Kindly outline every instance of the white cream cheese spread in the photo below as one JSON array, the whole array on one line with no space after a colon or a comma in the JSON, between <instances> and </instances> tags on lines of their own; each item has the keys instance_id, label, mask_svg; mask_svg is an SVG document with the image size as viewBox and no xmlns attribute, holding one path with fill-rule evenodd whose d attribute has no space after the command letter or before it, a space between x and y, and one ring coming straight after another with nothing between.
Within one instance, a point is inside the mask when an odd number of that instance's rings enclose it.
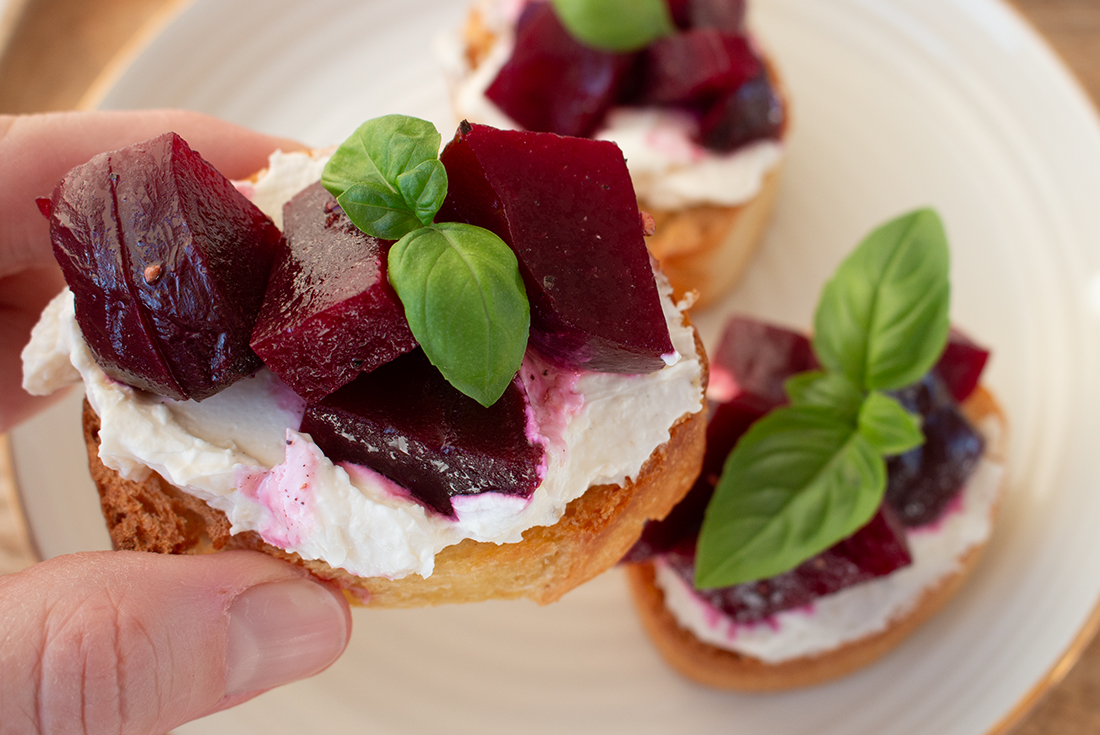
<instances>
[{"instance_id":1,"label":"white cream cheese spread","mask_svg":"<svg viewBox=\"0 0 1100 735\"><path fill-rule=\"evenodd\" d=\"M616 142L624 153L637 196L645 206L666 209L676 209L699 205L733 206L747 202L760 191L764 178L782 160L784 145L778 140L758 140L729 153L715 153L694 142L696 122L691 116L674 109L651 107L620 107L611 111L604 126L594 137ZM465 58L464 40L459 36L441 39L438 52L455 80L453 98L456 114L462 118L500 128L516 129L521 127L484 95L511 55L514 44L514 25L524 4L523 0L483 0L475 6L482 24L494 37L494 44L478 66L471 70Z\"/></svg>"},{"instance_id":2,"label":"white cream cheese spread","mask_svg":"<svg viewBox=\"0 0 1100 735\"><path fill-rule=\"evenodd\" d=\"M671 301L671 288L658 278L664 312L678 361L646 376L567 371L545 364L530 351L520 372L533 405L529 417L546 451L546 474L530 499L491 493L455 499L456 521L427 510L390 481L365 467L333 464L307 436L296 431L305 405L266 368L202 402L177 401L131 388L108 378L96 364L76 322L72 293L63 290L46 308L23 353L25 389L43 395L83 379L87 399L101 420L100 459L125 478L140 479L152 471L225 513L235 533L255 530L266 542L361 576L401 577L411 573L430 576L437 552L466 538L497 543L517 542L526 528L556 523L568 503L594 484L621 484L638 473L655 449L669 439L671 426L682 416L702 410L702 365L691 328L684 323L682 308ZM324 158L299 153L273 155L267 174L237 186L256 198L270 217L299 189L318 179Z\"/></svg>"},{"instance_id":3,"label":"white cream cheese spread","mask_svg":"<svg viewBox=\"0 0 1100 735\"><path fill-rule=\"evenodd\" d=\"M910 613L926 593L959 568L965 553L988 540L992 532L993 518L1005 467L999 463L984 458L957 498L938 521L906 532L913 563L886 576L849 587L815 601L812 605L782 612L754 625L736 623L694 593L690 585L661 560L655 561L656 585L663 591L665 604L679 624L705 643L774 664L794 659L821 654L884 630L894 621ZM1000 425L992 418L978 427L990 446L996 445Z\"/></svg>"}]
</instances>

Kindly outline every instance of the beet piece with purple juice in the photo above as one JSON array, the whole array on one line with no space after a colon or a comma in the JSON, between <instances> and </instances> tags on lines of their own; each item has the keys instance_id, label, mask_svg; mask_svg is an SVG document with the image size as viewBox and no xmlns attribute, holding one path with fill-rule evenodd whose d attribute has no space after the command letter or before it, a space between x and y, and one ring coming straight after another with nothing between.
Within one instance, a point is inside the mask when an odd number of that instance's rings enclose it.
<instances>
[{"instance_id":1,"label":"beet piece with purple juice","mask_svg":"<svg viewBox=\"0 0 1100 735\"><path fill-rule=\"evenodd\" d=\"M785 112L783 102L764 71L716 101L705 113L700 126L699 139L702 145L716 151L728 152L755 140L780 137L785 121Z\"/></svg>"},{"instance_id":2,"label":"beet piece with purple juice","mask_svg":"<svg viewBox=\"0 0 1100 735\"><path fill-rule=\"evenodd\" d=\"M724 34L714 29L707 28L687 31L661 38L651 43L645 50L641 103L670 104L687 104L725 94L737 88L760 73L762 66L744 37Z\"/></svg>"},{"instance_id":3,"label":"beet piece with purple juice","mask_svg":"<svg viewBox=\"0 0 1100 735\"><path fill-rule=\"evenodd\" d=\"M273 223L175 133L166 134L98 157L72 170L55 188L49 209L53 249L76 300L77 319L96 360L109 376L132 386L177 399L203 400L258 369L262 364L248 344L280 235Z\"/></svg>"},{"instance_id":4,"label":"beet piece with purple juice","mask_svg":"<svg viewBox=\"0 0 1100 735\"><path fill-rule=\"evenodd\" d=\"M544 450L527 438L526 396L517 378L498 401L487 409L450 385L418 348L364 375L307 409L301 427L331 460L363 465L392 479L427 506L444 515L454 517L453 498L491 491L528 499L539 484Z\"/></svg>"},{"instance_id":5,"label":"beet piece with purple juice","mask_svg":"<svg viewBox=\"0 0 1100 735\"><path fill-rule=\"evenodd\" d=\"M620 96L625 85L629 83L637 58L634 54L613 53L589 47L574 39L563 26L549 3L535 2L528 5L518 20L513 53L486 91L485 95L514 120L528 130L583 137L591 135L600 125L607 111Z\"/></svg>"},{"instance_id":6,"label":"beet piece with purple juice","mask_svg":"<svg viewBox=\"0 0 1100 735\"><path fill-rule=\"evenodd\" d=\"M774 407L787 403L784 381L798 373L819 368L810 340L802 333L747 317L734 317L728 320L717 348L710 356L711 373L710 390L717 400L726 400L740 393L750 393Z\"/></svg>"},{"instance_id":7,"label":"beet piece with purple juice","mask_svg":"<svg viewBox=\"0 0 1100 735\"><path fill-rule=\"evenodd\" d=\"M936 371L956 400L960 403L970 396L976 388L989 357L990 352L973 341L958 329L952 327L948 336L948 341L943 354L935 367Z\"/></svg>"},{"instance_id":8,"label":"beet piece with purple juice","mask_svg":"<svg viewBox=\"0 0 1100 735\"><path fill-rule=\"evenodd\" d=\"M691 27L691 8L692 0L667 0L667 4L673 24L680 30L685 30Z\"/></svg>"},{"instance_id":9,"label":"beet piece with purple juice","mask_svg":"<svg viewBox=\"0 0 1100 735\"><path fill-rule=\"evenodd\" d=\"M387 279L386 258L391 243L366 235L351 222L330 193L317 183L297 194L284 208L285 241L276 258L263 305L252 336L252 346L265 364L299 395L309 401L317 401L346 384L362 372L368 372L416 347L399 299Z\"/></svg>"},{"instance_id":10,"label":"beet piece with purple juice","mask_svg":"<svg viewBox=\"0 0 1100 735\"><path fill-rule=\"evenodd\" d=\"M713 28L728 33L740 33L743 29L746 10L746 0L684 0L687 6L686 13L688 27L695 28Z\"/></svg>"},{"instance_id":11,"label":"beet piece with purple juice","mask_svg":"<svg viewBox=\"0 0 1100 735\"><path fill-rule=\"evenodd\" d=\"M697 595L738 623L747 624L760 622L777 613L806 606L819 598L860 583L886 575L911 564L912 560L902 526L889 507L884 506L869 522L854 534L789 571L769 578L711 590L696 590ZM677 548L666 556L671 568L690 584L694 579L694 546Z\"/></svg>"},{"instance_id":12,"label":"beet piece with purple juice","mask_svg":"<svg viewBox=\"0 0 1100 735\"><path fill-rule=\"evenodd\" d=\"M887 461L887 485L885 501L894 508L901 522L908 527L916 527L936 521L963 487L981 459L984 448L984 439L970 424L959 408L950 391L933 371L916 384L894 394L906 409L922 414L922 430L925 436L925 444Z\"/></svg>"},{"instance_id":13,"label":"beet piece with purple juice","mask_svg":"<svg viewBox=\"0 0 1100 735\"><path fill-rule=\"evenodd\" d=\"M621 151L613 143L522 131L506 131L464 123L440 155L452 183L436 220L464 222L490 229L516 252L531 308L531 344L553 361L568 367L619 373L649 373L665 366L664 356L674 353L645 242L635 195Z\"/></svg>"}]
</instances>

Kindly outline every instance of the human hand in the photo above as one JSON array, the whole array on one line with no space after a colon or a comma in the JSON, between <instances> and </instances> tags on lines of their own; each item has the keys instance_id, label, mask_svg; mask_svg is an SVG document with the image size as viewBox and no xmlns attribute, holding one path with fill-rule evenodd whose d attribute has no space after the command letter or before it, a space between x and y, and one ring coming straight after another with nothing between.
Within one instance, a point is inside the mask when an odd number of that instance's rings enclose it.
<instances>
[{"instance_id":1,"label":"human hand","mask_svg":"<svg viewBox=\"0 0 1100 735\"><path fill-rule=\"evenodd\" d=\"M59 557L0 580L0 735L58 734L62 733L160 735L183 723L246 701L264 690L321 672L343 652L350 634L350 613L343 595L309 578L302 570L258 552L234 551L201 556L173 556L139 552L99 552Z\"/></svg>"},{"instance_id":2,"label":"human hand","mask_svg":"<svg viewBox=\"0 0 1100 735\"><path fill-rule=\"evenodd\" d=\"M238 704L267 689L323 671L344 651L350 632L350 612L343 596L292 566L260 553L240 551L197 557L164 556L133 552L102 552L59 557L0 580L0 733L127 733L159 735L187 721ZM22 117L0 116L0 433L7 430L45 404L22 391L20 353L43 306L64 286L49 243L48 225L35 204L35 197L48 196L66 171L96 155L173 129L229 178L242 178L265 166L268 153L278 147L293 149L302 147L187 111L64 113Z\"/></svg>"}]
</instances>

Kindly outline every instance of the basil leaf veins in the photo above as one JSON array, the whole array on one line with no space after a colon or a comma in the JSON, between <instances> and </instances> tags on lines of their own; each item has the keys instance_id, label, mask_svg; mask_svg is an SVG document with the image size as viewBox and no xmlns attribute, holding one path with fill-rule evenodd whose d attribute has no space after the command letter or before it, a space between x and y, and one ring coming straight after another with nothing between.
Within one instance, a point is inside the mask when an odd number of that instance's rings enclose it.
<instances>
[{"instance_id":1,"label":"basil leaf veins","mask_svg":"<svg viewBox=\"0 0 1100 735\"><path fill-rule=\"evenodd\" d=\"M322 173L322 184L332 194L354 224L365 233L381 239L395 240L422 226L429 224L444 201L447 191L447 173L438 157L441 137L432 123L403 115L389 115L364 122L336 151Z\"/></svg>"},{"instance_id":2,"label":"basil leaf veins","mask_svg":"<svg viewBox=\"0 0 1100 735\"><path fill-rule=\"evenodd\" d=\"M388 255L388 278L402 303L411 331L428 358L452 386L486 406L496 403L519 368L529 339L530 308L514 252L497 236L484 228L458 223L431 224L447 195L447 173L439 157L441 136L432 123L403 115L390 115L366 121L338 148L324 169L322 183L361 231L381 239L396 240Z\"/></svg>"},{"instance_id":3,"label":"basil leaf veins","mask_svg":"<svg viewBox=\"0 0 1100 735\"><path fill-rule=\"evenodd\" d=\"M785 382L785 389L793 405L813 405L830 408L838 412L838 416L853 420L858 416L864 397L862 391L841 374L818 371L810 371L794 375Z\"/></svg>"},{"instance_id":4,"label":"basil leaf veins","mask_svg":"<svg viewBox=\"0 0 1100 735\"><path fill-rule=\"evenodd\" d=\"M515 254L500 238L488 230L462 223L439 223L410 232L393 245L388 256L389 279L404 306L410 329L431 362L454 387L488 407L498 400L518 370L526 348L530 318L530 310Z\"/></svg>"},{"instance_id":5,"label":"basil leaf veins","mask_svg":"<svg viewBox=\"0 0 1100 735\"><path fill-rule=\"evenodd\" d=\"M892 390L914 383L936 363L944 346L949 327L948 316L950 289L948 278L949 253L942 223L934 210L922 209L892 220L872 232L842 264L824 288L815 317L813 345L818 358L828 371L839 372L865 390Z\"/></svg>"},{"instance_id":6,"label":"basil leaf veins","mask_svg":"<svg viewBox=\"0 0 1100 735\"><path fill-rule=\"evenodd\" d=\"M570 35L588 46L614 52L627 52L639 50L660 37L672 34L675 30L666 0L551 0L554 10Z\"/></svg>"},{"instance_id":7,"label":"basil leaf veins","mask_svg":"<svg viewBox=\"0 0 1100 735\"><path fill-rule=\"evenodd\" d=\"M921 427L921 416L908 412L896 399L876 391L869 394L860 408L858 419L859 432L882 456L895 456L921 445L924 439Z\"/></svg>"},{"instance_id":8,"label":"basil leaf veins","mask_svg":"<svg viewBox=\"0 0 1100 735\"><path fill-rule=\"evenodd\" d=\"M949 295L947 245L941 221L927 208L900 217L873 231L841 265L825 287L815 317L814 351L824 369L797 374L784 383L792 405L771 412L746 431L729 456L708 507L699 537L696 558L696 586L702 588L728 586L784 573L855 532L871 518L881 503L885 487L885 457L902 453L922 444L921 418L881 391L904 387L921 378L938 360L947 340Z\"/></svg>"},{"instance_id":9,"label":"basil leaf veins","mask_svg":"<svg viewBox=\"0 0 1100 735\"><path fill-rule=\"evenodd\" d=\"M773 576L788 570L858 530L875 514L885 492L886 472L884 460L853 423L838 421L835 411L819 406L793 406L775 410L754 423L730 454L703 521L696 557L696 587L703 588L722 587Z\"/></svg>"}]
</instances>

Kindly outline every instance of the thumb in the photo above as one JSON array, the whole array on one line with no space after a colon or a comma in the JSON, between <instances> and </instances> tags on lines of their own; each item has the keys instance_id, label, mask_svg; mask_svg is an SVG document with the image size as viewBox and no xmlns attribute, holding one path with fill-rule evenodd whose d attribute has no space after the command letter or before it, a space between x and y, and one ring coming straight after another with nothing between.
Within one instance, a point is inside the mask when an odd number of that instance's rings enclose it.
<instances>
[{"instance_id":1,"label":"thumb","mask_svg":"<svg viewBox=\"0 0 1100 735\"><path fill-rule=\"evenodd\" d=\"M191 557L131 552L99 552L60 557L0 580L0 733L125 733L159 735L181 724L244 701L269 688L316 674L329 666L345 649L352 619L343 595L309 578L293 566L255 552L238 551Z\"/></svg>"}]
</instances>

